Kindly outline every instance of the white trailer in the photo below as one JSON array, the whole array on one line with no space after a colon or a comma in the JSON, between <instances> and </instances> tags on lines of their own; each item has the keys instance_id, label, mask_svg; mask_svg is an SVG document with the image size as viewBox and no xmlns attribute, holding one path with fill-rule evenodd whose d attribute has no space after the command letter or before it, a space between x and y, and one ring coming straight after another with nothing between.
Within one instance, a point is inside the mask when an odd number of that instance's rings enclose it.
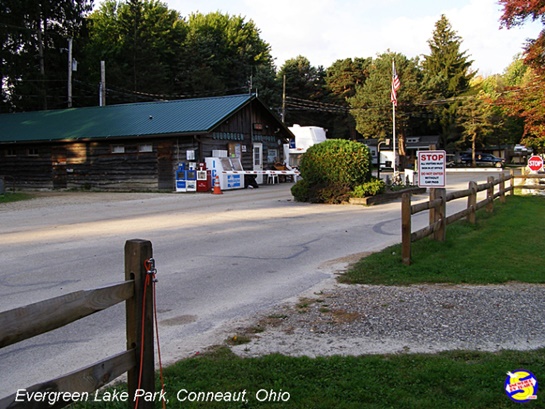
<instances>
[{"instance_id":1,"label":"white trailer","mask_svg":"<svg viewBox=\"0 0 545 409\"><path fill-rule=\"evenodd\" d=\"M294 167L298 166L301 155L306 152L309 147L322 142L326 140L326 130L323 128L315 126L301 126L296 124L288 129L295 135L295 139L290 141L288 150L289 160L289 166Z\"/></svg>"}]
</instances>

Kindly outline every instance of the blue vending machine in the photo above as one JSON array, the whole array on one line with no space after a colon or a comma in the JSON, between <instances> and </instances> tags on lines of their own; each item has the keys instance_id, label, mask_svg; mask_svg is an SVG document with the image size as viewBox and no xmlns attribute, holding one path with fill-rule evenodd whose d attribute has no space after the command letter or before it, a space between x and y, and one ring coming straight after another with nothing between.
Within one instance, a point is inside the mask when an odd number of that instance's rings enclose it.
<instances>
[{"instance_id":1,"label":"blue vending machine","mask_svg":"<svg viewBox=\"0 0 545 409\"><path fill-rule=\"evenodd\" d=\"M186 172L186 191L189 192L196 192L197 190L197 172L196 168L195 163L189 163L189 168Z\"/></svg>"},{"instance_id":2,"label":"blue vending machine","mask_svg":"<svg viewBox=\"0 0 545 409\"><path fill-rule=\"evenodd\" d=\"M187 172L185 168L185 163L180 163L178 164L178 168L176 171L176 192L187 192Z\"/></svg>"}]
</instances>

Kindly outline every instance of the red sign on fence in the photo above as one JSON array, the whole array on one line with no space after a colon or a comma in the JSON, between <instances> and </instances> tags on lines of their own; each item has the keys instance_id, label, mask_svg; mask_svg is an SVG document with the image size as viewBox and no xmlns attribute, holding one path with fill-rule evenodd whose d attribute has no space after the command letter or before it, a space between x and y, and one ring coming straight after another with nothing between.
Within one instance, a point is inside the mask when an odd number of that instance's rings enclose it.
<instances>
[{"instance_id":1,"label":"red sign on fence","mask_svg":"<svg viewBox=\"0 0 545 409\"><path fill-rule=\"evenodd\" d=\"M543 167L543 160L541 157L534 155L535 156L531 156L528 161L528 167L533 171L540 171Z\"/></svg>"}]
</instances>

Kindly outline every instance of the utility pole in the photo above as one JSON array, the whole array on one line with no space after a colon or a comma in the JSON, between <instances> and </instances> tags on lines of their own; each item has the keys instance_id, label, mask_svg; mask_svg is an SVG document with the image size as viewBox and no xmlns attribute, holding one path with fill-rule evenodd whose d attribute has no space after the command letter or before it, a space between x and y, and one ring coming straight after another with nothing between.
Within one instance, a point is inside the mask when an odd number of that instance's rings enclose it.
<instances>
[{"instance_id":1,"label":"utility pole","mask_svg":"<svg viewBox=\"0 0 545 409\"><path fill-rule=\"evenodd\" d=\"M286 101L286 76L284 73L283 78L283 83L282 102L282 110L281 117L282 123L285 123L285 113L286 105L285 107Z\"/></svg>"},{"instance_id":2,"label":"utility pole","mask_svg":"<svg viewBox=\"0 0 545 409\"><path fill-rule=\"evenodd\" d=\"M68 42L68 108L72 108L72 74L73 66L72 47L73 39L69 37Z\"/></svg>"},{"instance_id":3,"label":"utility pole","mask_svg":"<svg viewBox=\"0 0 545 409\"><path fill-rule=\"evenodd\" d=\"M106 83L105 74L105 61L101 61L100 66L101 64L101 80L99 90L99 106L105 106L106 104L106 88L105 81Z\"/></svg>"}]
</instances>

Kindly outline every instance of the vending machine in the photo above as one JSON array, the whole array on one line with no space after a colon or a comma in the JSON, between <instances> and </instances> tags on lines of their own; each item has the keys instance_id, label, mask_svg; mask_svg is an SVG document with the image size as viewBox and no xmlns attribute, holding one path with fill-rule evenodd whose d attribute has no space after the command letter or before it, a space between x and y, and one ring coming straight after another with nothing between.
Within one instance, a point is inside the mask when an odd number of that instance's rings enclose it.
<instances>
[{"instance_id":1,"label":"vending machine","mask_svg":"<svg viewBox=\"0 0 545 409\"><path fill-rule=\"evenodd\" d=\"M207 168L211 170L212 187L214 184L216 175L219 176L220 186L222 190L236 189L240 189L244 188L244 172L239 158L217 157L205 158Z\"/></svg>"},{"instance_id":2,"label":"vending machine","mask_svg":"<svg viewBox=\"0 0 545 409\"><path fill-rule=\"evenodd\" d=\"M199 163L199 170L197 170L197 192L210 192L212 188L211 179L211 171L206 168L206 163Z\"/></svg>"},{"instance_id":3,"label":"vending machine","mask_svg":"<svg viewBox=\"0 0 545 409\"><path fill-rule=\"evenodd\" d=\"M189 168L186 172L186 186L187 192L196 192L197 190L197 176L196 163L192 162L190 163L189 164Z\"/></svg>"},{"instance_id":4,"label":"vending machine","mask_svg":"<svg viewBox=\"0 0 545 409\"><path fill-rule=\"evenodd\" d=\"M187 179L186 174L185 163L179 163L176 172L176 192L187 192Z\"/></svg>"}]
</instances>

